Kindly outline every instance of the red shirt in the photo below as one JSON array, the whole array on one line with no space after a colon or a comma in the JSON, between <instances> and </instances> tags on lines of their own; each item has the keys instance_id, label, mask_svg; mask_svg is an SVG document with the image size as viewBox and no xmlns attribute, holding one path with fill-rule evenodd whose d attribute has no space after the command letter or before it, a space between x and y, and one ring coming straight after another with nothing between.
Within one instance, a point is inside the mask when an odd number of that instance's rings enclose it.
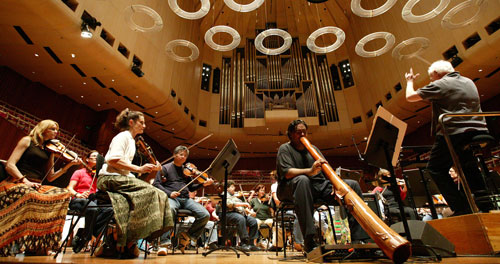
<instances>
[{"instance_id":1,"label":"red shirt","mask_svg":"<svg viewBox=\"0 0 500 264\"><path fill-rule=\"evenodd\" d=\"M400 190L400 194L401 200L405 200L407 193L408 192L404 192L402 187L400 186L399 185ZM375 193L377 191L381 192L385 189L379 186L378 186L376 187L372 190L372 193Z\"/></svg>"},{"instance_id":2,"label":"red shirt","mask_svg":"<svg viewBox=\"0 0 500 264\"><path fill-rule=\"evenodd\" d=\"M216 221L216 219L212 216L212 212L216 210L215 209L212 204L212 202L208 202L205 206L205 207L209 213L210 217L210 219L208 220L212 221Z\"/></svg>"},{"instance_id":3,"label":"red shirt","mask_svg":"<svg viewBox=\"0 0 500 264\"><path fill-rule=\"evenodd\" d=\"M70 180L71 181L75 181L77 182L74 188L75 192L82 193L88 191L91 183L92 183L92 176L86 168L82 168L74 172ZM90 191L90 194L95 193L97 188L97 179L95 179L92 185L92 187Z\"/></svg>"}]
</instances>

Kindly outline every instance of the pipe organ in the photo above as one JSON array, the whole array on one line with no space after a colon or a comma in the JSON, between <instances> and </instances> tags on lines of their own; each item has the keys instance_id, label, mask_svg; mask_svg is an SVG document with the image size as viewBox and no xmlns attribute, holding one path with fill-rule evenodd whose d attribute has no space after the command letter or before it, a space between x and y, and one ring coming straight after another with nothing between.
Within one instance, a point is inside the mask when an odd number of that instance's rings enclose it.
<instances>
[{"instance_id":1,"label":"pipe organ","mask_svg":"<svg viewBox=\"0 0 500 264\"><path fill-rule=\"evenodd\" d=\"M244 118L265 118L266 111L281 110L297 111L299 117L317 117L320 125L325 125L329 122L337 122L339 117L335 101L333 81L327 60L325 55L317 55L311 52L305 47L300 46L299 40L295 38L290 49L284 53L276 56L270 56L263 54L256 50L253 39L247 39L245 48L238 48L233 51L232 58L224 57L222 60L220 88L220 107L219 124L231 124L231 127L240 128L244 127ZM283 43L283 38L276 36L269 36L264 41L264 45L271 49L280 47Z\"/></svg>"}]
</instances>

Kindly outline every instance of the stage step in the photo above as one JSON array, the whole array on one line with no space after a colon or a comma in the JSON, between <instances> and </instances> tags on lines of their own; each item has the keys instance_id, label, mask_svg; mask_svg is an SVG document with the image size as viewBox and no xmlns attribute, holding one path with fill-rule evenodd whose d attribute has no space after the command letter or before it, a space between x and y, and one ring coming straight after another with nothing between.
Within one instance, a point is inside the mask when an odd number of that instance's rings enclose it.
<instances>
[{"instance_id":1,"label":"stage step","mask_svg":"<svg viewBox=\"0 0 500 264\"><path fill-rule=\"evenodd\" d=\"M446 238L455 245L455 252L459 255L469 254L482 255L493 255L500 252L500 213L480 213L478 214L473 214L453 217L428 221L427 223L431 225Z\"/></svg>"}]
</instances>

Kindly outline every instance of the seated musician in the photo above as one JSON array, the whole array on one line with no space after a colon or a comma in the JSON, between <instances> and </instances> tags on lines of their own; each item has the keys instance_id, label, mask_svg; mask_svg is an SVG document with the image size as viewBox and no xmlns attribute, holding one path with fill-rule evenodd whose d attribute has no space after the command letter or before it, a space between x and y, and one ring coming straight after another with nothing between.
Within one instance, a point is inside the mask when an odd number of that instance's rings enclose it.
<instances>
[{"instance_id":1,"label":"seated musician","mask_svg":"<svg viewBox=\"0 0 500 264\"><path fill-rule=\"evenodd\" d=\"M217 201L214 200L216 199L210 199L205 205L205 210L206 208L210 216L209 220L205 226L205 228L208 232L209 235L207 243L208 243L208 249L212 250L213 249L217 248L218 236L217 222L219 221L219 218L216 212Z\"/></svg>"},{"instance_id":2,"label":"seated musician","mask_svg":"<svg viewBox=\"0 0 500 264\"><path fill-rule=\"evenodd\" d=\"M316 232L313 215L313 205L316 199L320 199L329 203L335 203L332 185L329 180L326 179L321 170L322 164L328 162L323 158L316 161L299 139L307 135L307 124L302 120L294 120L289 125L287 131L287 135L290 141L281 145L279 148L277 158L277 167L279 183L277 193L280 201L288 200L294 203L297 217L301 231L304 237L304 250L307 254L314 249L317 245L314 239ZM351 237L354 243L364 243L368 236L364 231L356 220L349 213L349 224L351 233ZM362 192L359 183L353 180L344 180L361 198ZM319 149L315 148L318 153L320 153Z\"/></svg>"},{"instance_id":3,"label":"seated musician","mask_svg":"<svg viewBox=\"0 0 500 264\"><path fill-rule=\"evenodd\" d=\"M89 201L88 199L89 195L95 193L97 188L97 180L95 177L95 167L98 154L97 150L92 150L87 154L86 161L87 166L74 172L67 188L73 197L68 207L72 210L82 211ZM82 231L84 233L77 232L77 235L73 239L73 251L78 254L92 237L93 234L96 238L102 231L105 226L104 226L113 215L113 210L111 207L107 208L98 208L92 207L97 205L95 201L92 201L87 205L91 207L85 210L85 227Z\"/></svg>"},{"instance_id":4,"label":"seated musician","mask_svg":"<svg viewBox=\"0 0 500 264\"><path fill-rule=\"evenodd\" d=\"M392 215L396 215L401 220L399 206L394 196L394 194L388 186L389 184L388 180L391 175L389 171L385 169L380 169L377 174L376 178L379 182L379 186L375 187L372 191L372 193L380 193L383 197L388 208L388 212L384 212L388 217ZM403 180L397 182L400 189L400 194L401 200L405 200L407 193L407 187ZM411 207L404 206L404 210L406 217L410 220L417 220L415 212Z\"/></svg>"},{"instance_id":5,"label":"seated musician","mask_svg":"<svg viewBox=\"0 0 500 264\"><path fill-rule=\"evenodd\" d=\"M263 238L269 237L269 230L273 224L273 219L274 211L270 205L271 199L266 193L266 189L264 185L259 184L256 188L257 197L250 199L249 196L250 205L256 215L255 216L257 223L259 229ZM269 229L265 229L261 230L260 228L263 223L269 227ZM254 195L252 194L251 198Z\"/></svg>"},{"instance_id":6,"label":"seated musician","mask_svg":"<svg viewBox=\"0 0 500 264\"><path fill-rule=\"evenodd\" d=\"M251 213L250 208L250 204L244 202L237 197L235 195L236 186L233 180L228 181L227 194L227 224L237 225L237 231L242 243L240 248L245 251L258 251L262 250L255 245L258 236L258 227L257 222L255 218L249 215ZM247 226L249 230L247 233Z\"/></svg>"},{"instance_id":7,"label":"seated musician","mask_svg":"<svg viewBox=\"0 0 500 264\"><path fill-rule=\"evenodd\" d=\"M193 179L184 175L183 169L185 169L184 164L189 156L189 151L186 146L179 145L174 150L174 157L173 161L162 166L162 169L158 172L154 181L153 185L163 191L169 196L168 200L173 214L175 215L178 209L186 209L192 211L195 221L187 232L182 232L179 236L179 248L183 254L186 247L190 242L190 240L196 241L200 237L209 218L209 214L205 208L200 204L189 198L189 191L194 191L202 187L213 184L213 180L209 178L201 184L196 181L188 185ZM158 256L163 256L167 255L167 247L170 242L170 238L171 232L167 232L161 236L160 243L160 247L158 251Z\"/></svg>"},{"instance_id":8,"label":"seated musician","mask_svg":"<svg viewBox=\"0 0 500 264\"><path fill-rule=\"evenodd\" d=\"M43 120L36 125L27 136L20 139L8 160L5 168L10 177L0 182L0 221L0 256L6 256L16 254L24 251L25 255L46 255L52 250L58 247L67 212L71 194L65 189L40 184L44 178L50 183L62 175L72 166L80 163L80 160L74 160L55 172L53 168L54 160L54 154L48 151L46 144L49 140L55 139L59 131L59 124L52 120Z\"/></svg>"},{"instance_id":9,"label":"seated musician","mask_svg":"<svg viewBox=\"0 0 500 264\"><path fill-rule=\"evenodd\" d=\"M126 258L136 258L140 254L137 244L137 240L142 239L153 240L173 227L173 220L169 204L167 200L167 195L150 184L134 177L133 172L144 174L161 169L160 163L154 164L148 163L141 166L133 165L132 160L136 150L135 137L143 132L146 126L143 113L125 109L116 118L115 127L121 130L112 140L105 158L106 163L99 172L97 186L100 191L106 191L113 205L114 218L118 228L116 245L109 240L101 245L96 251L96 256L103 256Z\"/></svg>"}]
</instances>

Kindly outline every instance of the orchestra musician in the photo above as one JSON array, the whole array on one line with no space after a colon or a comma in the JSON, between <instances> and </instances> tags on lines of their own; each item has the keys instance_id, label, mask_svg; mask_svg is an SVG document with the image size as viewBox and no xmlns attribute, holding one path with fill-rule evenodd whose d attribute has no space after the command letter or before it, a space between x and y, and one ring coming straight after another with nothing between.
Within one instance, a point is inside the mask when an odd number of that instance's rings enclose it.
<instances>
[{"instance_id":1,"label":"orchestra musician","mask_svg":"<svg viewBox=\"0 0 500 264\"><path fill-rule=\"evenodd\" d=\"M257 220L258 230L260 231L263 238L269 237L269 230L273 224L273 219L274 211L270 205L270 200L271 202L270 196L266 193L266 189L264 185L260 184L256 186L255 192L257 193L257 197L251 199L249 203L255 214L256 222ZM270 228L268 229L261 230L260 227L262 223L266 224Z\"/></svg>"},{"instance_id":2,"label":"orchestra musician","mask_svg":"<svg viewBox=\"0 0 500 264\"><path fill-rule=\"evenodd\" d=\"M43 120L36 125L27 136L20 139L7 161L5 168L10 177L0 182L0 236L0 256L7 256L24 251L25 255L47 255L49 251L58 247L67 212L71 194L65 189L40 184L44 178L50 182L61 176L72 166L80 164L81 160L76 159L68 163L56 172L53 167L54 161L54 153L49 152L45 145L48 141L56 138L59 131L59 124L52 120Z\"/></svg>"},{"instance_id":3,"label":"orchestra musician","mask_svg":"<svg viewBox=\"0 0 500 264\"><path fill-rule=\"evenodd\" d=\"M186 168L185 163L189 155L189 151L187 147L180 145L175 148L173 161L163 165L161 169L157 174L155 179L153 185L168 195L168 199L173 216L175 215L178 209L185 209L189 210L193 213L195 220L188 231L180 233L179 238L179 248L183 254L187 245L188 246L191 240L196 241L201 235L209 219L209 213L202 205L189 198L189 191L193 192L199 188L213 184L213 179L208 178L202 183L196 182L192 182L192 178L186 176L184 171ZM170 242L170 232L167 232L161 236L160 245L158 252L159 257L167 255L167 247ZM187 186L191 181L192 183Z\"/></svg>"},{"instance_id":4,"label":"orchestra musician","mask_svg":"<svg viewBox=\"0 0 500 264\"><path fill-rule=\"evenodd\" d=\"M89 207L86 208L85 213L85 227L80 234L79 230L73 239L72 247L75 253L81 252L81 250L93 236L97 237L101 233L109 219L113 216L113 211L112 207L96 208L97 204L94 200L89 202L88 198L90 194L94 194L97 189L97 181L95 178L95 170L96 160L99 153L95 150L91 150L87 155L85 159L87 166L75 171L71 177L70 181L67 187L72 196L69 206L70 210L82 211L87 203Z\"/></svg>"},{"instance_id":5,"label":"orchestra musician","mask_svg":"<svg viewBox=\"0 0 500 264\"><path fill-rule=\"evenodd\" d=\"M321 165L328 162L323 158L316 161L311 155L299 139L307 134L307 124L302 120L298 119L291 122L288 127L287 131L287 135L290 141L281 145L278 150L277 161L278 181L279 181L277 193L280 201L286 200L294 202L295 210L301 231L304 237L304 250L307 254L314 249L317 245L314 239L316 232L313 215L314 210L313 205L315 199L321 199L326 202L335 203L332 185L330 181L326 179L321 170ZM364 243L369 237L352 215L349 214L349 224L351 232L351 237L354 243ZM360 187L357 181L346 179L345 181L361 198L362 192ZM315 147L318 153L321 152Z\"/></svg>"},{"instance_id":6,"label":"orchestra musician","mask_svg":"<svg viewBox=\"0 0 500 264\"><path fill-rule=\"evenodd\" d=\"M391 175L389 171L385 169L380 169L377 174L376 178L379 182L379 186L375 187L372 191L372 193L380 193L383 197L388 208L388 212L383 212L388 217L392 215L397 215L399 219L401 219L400 214L399 206L394 196L394 194L390 188L388 188L389 182L389 178ZM403 179L397 179L399 190L400 188L400 193L401 201L405 199L407 195L407 187ZM404 211L407 218L411 220L417 220L415 212L411 207L404 206Z\"/></svg>"},{"instance_id":7,"label":"orchestra musician","mask_svg":"<svg viewBox=\"0 0 500 264\"><path fill-rule=\"evenodd\" d=\"M207 240L209 250L217 249L218 235L217 222L219 221L219 217L218 217L216 208L218 203L215 199L211 198L205 205L205 208L208 212L210 216L209 220L205 226L205 228L209 233L208 242Z\"/></svg>"},{"instance_id":8,"label":"orchestra musician","mask_svg":"<svg viewBox=\"0 0 500 264\"><path fill-rule=\"evenodd\" d=\"M123 258L136 258L140 254L136 242L140 239L147 239L151 240L159 236L173 227L173 220L166 194L152 185L134 177L131 172L148 173L161 168L159 163L155 164L147 163L141 166L133 165L132 160L136 151L135 137L143 133L145 126L144 115L140 112L127 109L120 113L116 119L115 127L121 130L112 140L105 158L106 163L99 172L97 186L99 190L106 191L113 205L114 217L118 228L116 245L106 245L106 242L99 247L95 254L99 256L111 256Z\"/></svg>"},{"instance_id":9,"label":"orchestra musician","mask_svg":"<svg viewBox=\"0 0 500 264\"><path fill-rule=\"evenodd\" d=\"M404 75L407 81L406 98L408 102L415 102L423 100L430 101L432 105L432 114L431 131L435 138L434 144L431 150L430 159L427 165L427 170L451 208L454 212L453 216L467 214L472 212L463 191L458 190L452 179L448 174L449 170L453 163L448 147L442 132L443 128L438 123L438 119L441 114L448 113L458 113L481 112L480 99L477 89L473 81L460 75L448 61L439 60L431 64L428 70L431 83L414 91L414 80L420 75L413 73L412 69ZM464 148L473 136L488 133L484 117L445 118L446 128L451 140L454 149L460 160L466 178L472 192L476 192L485 189L480 172L475 162L471 150Z\"/></svg>"},{"instance_id":10,"label":"orchestra musician","mask_svg":"<svg viewBox=\"0 0 500 264\"><path fill-rule=\"evenodd\" d=\"M245 251L261 251L261 249L255 245L258 237L258 227L256 219L248 214L250 211L250 204L244 202L235 196L236 185L235 187L235 181L229 180L227 190L227 207L228 211L226 216L228 224L237 225L237 231L242 243L240 248ZM247 226L249 230L247 233Z\"/></svg>"}]
</instances>

